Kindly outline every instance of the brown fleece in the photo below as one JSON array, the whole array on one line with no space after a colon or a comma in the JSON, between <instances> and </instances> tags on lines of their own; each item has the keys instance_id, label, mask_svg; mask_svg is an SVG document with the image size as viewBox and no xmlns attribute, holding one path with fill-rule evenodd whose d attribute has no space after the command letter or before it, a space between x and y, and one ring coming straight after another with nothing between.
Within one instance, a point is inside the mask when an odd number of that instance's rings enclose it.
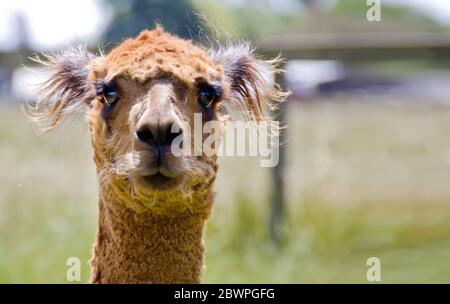
<instances>
[{"instance_id":1,"label":"brown fleece","mask_svg":"<svg viewBox=\"0 0 450 304\"><path fill-rule=\"evenodd\" d=\"M223 66L212 61L204 50L194 45L189 40L184 40L164 32L162 28L158 26L154 31L142 31L139 36L135 38L129 38L109 53L104 62L112 76L119 74L123 77L129 77L143 83L156 76L166 73L174 76L183 83L192 85L198 79L203 79L211 81L218 81L222 78Z\"/></svg>"},{"instance_id":2,"label":"brown fleece","mask_svg":"<svg viewBox=\"0 0 450 304\"><path fill-rule=\"evenodd\" d=\"M207 208L201 212L176 216L156 215L149 213L137 213L118 202L112 196L108 197L101 192L99 206L99 225L92 260L91 283L200 283L203 267L203 236L204 228L212 203L212 197L210 192L194 199L208 201Z\"/></svg>"}]
</instances>

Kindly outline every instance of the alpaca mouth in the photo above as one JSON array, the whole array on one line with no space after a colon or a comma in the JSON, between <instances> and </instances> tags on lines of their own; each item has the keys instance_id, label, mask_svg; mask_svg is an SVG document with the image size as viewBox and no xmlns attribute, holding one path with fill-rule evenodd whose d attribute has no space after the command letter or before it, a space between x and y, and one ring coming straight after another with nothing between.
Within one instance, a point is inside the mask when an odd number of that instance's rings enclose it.
<instances>
[{"instance_id":1,"label":"alpaca mouth","mask_svg":"<svg viewBox=\"0 0 450 304\"><path fill-rule=\"evenodd\" d=\"M161 191L165 190L168 190L177 186L180 182L180 178L176 177L171 177L164 174L160 172L154 173L156 174L142 176L141 179L146 187L148 187L152 189Z\"/></svg>"}]
</instances>

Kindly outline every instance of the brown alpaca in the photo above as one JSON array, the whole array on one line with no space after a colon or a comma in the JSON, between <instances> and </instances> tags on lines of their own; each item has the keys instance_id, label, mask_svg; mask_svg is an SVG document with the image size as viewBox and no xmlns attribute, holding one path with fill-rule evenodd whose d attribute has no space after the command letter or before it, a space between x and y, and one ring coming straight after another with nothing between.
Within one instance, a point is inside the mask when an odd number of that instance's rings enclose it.
<instances>
[{"instance_id":1,"label":"brown alpaca","mask_svg":"<svg viewBox=\"0 0 450 304\"><path fill-rule=\"evenodd\" d=\"M175 156L169 148L177 136L183 139L189 135L185 130L193 130L193 113L202 113L202 122L213 121L223 123L228 109L241 113L244 118L257 121L263 119L263 110L268 102L282 100L285 94L273 87L263 72L268 65L275 72L274 61L264 62L254 58L248 45L236 45L216 50L207 50L165 32L160 26L152 31L144 31L136 38L126 40L107 55L95 56L82 48L75 48L58 54L48 55L40 63L49 67L51 74L41 88L43 96L32 108L31 118L47 130L57 126L69 113L84 106L90 131L99 185L99 220L96 241L93 249L91 283L196 283L201 281L203 265L203 234L206 221L210 214L214 197L213 184L217 168L215 155L211 156Z\"/></svg>"}]
</instances>

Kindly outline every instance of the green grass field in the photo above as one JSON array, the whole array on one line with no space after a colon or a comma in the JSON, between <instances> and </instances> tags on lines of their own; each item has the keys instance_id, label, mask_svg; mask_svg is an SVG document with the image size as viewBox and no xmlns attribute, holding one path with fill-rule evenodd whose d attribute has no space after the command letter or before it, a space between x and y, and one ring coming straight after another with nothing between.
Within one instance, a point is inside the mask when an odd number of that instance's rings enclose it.
<instances>
[{"instance_id":1,"label":"green grass field","mask_svg":"<svg viewBox=\"0 0 450 304\"><path fill-rule=\"evenodd\" d=\"M436 105L334 102L319 102L313 104L291 105L289 121L288 158L286 175L288 203L283 245L278 249L269 241L267 223L270 192L270 169L259 167L258 159L240 158L222 158L220 174L216 186L218 194L213 214L207 228L205 282L341 283L345 282L366 283L366 260L373 256L381 258L382 283L401 282L450 282L450 107ZM38 136L16 107L1 106L0 111L0 275L0 282L66 283L66 259L75 255L83 261L82 276L84 283L89 277L88 261L96 229L97 203L97 186L87 128L82 120L75 120L44 136Z\"/></svg>"}]
</instances>

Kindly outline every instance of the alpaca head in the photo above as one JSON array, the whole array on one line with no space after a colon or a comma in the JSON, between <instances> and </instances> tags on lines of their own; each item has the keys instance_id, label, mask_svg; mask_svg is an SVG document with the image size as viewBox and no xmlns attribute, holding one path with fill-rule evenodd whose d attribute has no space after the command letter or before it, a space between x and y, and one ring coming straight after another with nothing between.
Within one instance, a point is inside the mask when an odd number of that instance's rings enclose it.
<instances>
[{"instance_id":1,"label":"alpaca head","mask_svg":"<svg viewBox=\"0 0 450 304\"><path fill-rule=\"evenodd\" d=\"M68 114L81 107L86 110L100 185L108 185L108 190L130 207L138 211L155 210L163 211L173 207L178 210L201 208L195 200L188 200L196 194L210 190L216 171L216 155L195 152L207 136L201 132L200 138L195 136L195 114L203 123L216 122L214 133L216 140L221 138L222 126L230 111L241 113L240 117L249 120L261 120L266 103L283 98L283 93L273 87L269 74L275 72L274 62L255 59L248 45L234 45L213 50L207 50L169 34L158 27L152 31L144 31L136 38L126 40L107 55L96 56L81 48L74 48L57 54L49 55L39 62L48 66L50 70L49 78L41 87L43 95L34 108L34 119L49 129L55 127ZM175 143L181 148L191 153L175 154L173 149Z\"/></svg>"}]
</instances>

